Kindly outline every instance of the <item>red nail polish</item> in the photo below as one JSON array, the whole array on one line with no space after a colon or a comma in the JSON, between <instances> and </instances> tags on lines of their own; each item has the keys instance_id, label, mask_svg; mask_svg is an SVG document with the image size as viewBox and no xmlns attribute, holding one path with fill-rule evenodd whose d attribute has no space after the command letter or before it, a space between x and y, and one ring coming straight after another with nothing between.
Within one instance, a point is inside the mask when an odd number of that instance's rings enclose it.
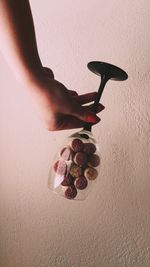
<instances>
[{"instance_id":1,"label":"red nail polish","mask_svg":"<svg viewBox=\"0 0 150 267\"><path fill-rule=\"evenodd\" d=\"M88 123L89 122L94 123L101 121L99 120L101 119L93 115L88 115L86 119Z\"/></svg>"}]
</instances>

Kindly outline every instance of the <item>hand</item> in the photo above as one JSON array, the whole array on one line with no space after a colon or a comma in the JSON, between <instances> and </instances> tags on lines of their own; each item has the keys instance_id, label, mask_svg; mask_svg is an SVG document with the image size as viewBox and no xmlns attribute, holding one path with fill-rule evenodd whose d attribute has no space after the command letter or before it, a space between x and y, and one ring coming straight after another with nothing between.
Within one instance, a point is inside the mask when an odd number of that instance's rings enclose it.
<instances>
[{"instance_id":1,"label":"hand","mask_svg":"<svg viewBox=\"0 0 150 267\"><path fill-rule=\"evenodd\" d=\"M34 99L38 108L39 114L46 127L49 131L55 131L67 129L79 128L83 127L85 122L89 122L96 125L100 120L98 116L97 116L91 111L92 105L82 106L88 103L94 101L97 93L95 92L84 94L79 96L76 91L68 90L63 84L56 80L54 78L53 72L47 68L43 68L43 74L36 79L34 81L32 85L34 88L33 93ZM102 104L99 104L97 111L97 114L105 108Z\"/></svg>"}]
</instances>

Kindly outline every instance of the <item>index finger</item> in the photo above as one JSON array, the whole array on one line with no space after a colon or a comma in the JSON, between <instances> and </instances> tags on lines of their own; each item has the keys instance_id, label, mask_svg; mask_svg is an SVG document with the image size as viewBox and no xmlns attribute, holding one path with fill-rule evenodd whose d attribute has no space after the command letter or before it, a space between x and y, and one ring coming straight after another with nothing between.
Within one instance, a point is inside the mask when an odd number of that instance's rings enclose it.
<instances>
[{"instance_id":1,"label":"index finger","mask_svg":"<svg viewBox=\"0 0 150 267\"><path fill-rule=\"evenodd\" d=\"M90 92L92 93L88 93L81 95L79 95L74 97L77 102L78 100L78 104L79 102L81 105L94 101L96 97L97 93L98 92Z\"/></svg>"}]
</instances>

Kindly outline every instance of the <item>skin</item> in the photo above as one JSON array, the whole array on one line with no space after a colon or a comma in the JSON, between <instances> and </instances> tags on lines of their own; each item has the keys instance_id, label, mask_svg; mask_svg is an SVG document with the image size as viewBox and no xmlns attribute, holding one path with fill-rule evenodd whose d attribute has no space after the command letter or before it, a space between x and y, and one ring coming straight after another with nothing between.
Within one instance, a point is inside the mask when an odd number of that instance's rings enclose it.
<instances>
[{"instance_id":1,"label":"skin","mask_svg":"<svg viewBox=\"0 0 150 267\"><path fill-rule=\"evenodd\" d=\"M89 122L95 124L100 121L99 117L91 111L92 105L90 102L94 101L96 96L96 92L87 93L79 96L76 91L70 90L60 82L55 79L53 71L49 68L43 66L38 51L33 19L30 5L28 0L0 0L0 49L5 58L17 79L29 92L37 108L38 114L45 126L50 131L54 131L77 128L82 128L85 122ZM97 111L97 114L104 109L104 105L99 104ZM85 106L84 104L89 104Z\"/></svg>"}]
</instances>

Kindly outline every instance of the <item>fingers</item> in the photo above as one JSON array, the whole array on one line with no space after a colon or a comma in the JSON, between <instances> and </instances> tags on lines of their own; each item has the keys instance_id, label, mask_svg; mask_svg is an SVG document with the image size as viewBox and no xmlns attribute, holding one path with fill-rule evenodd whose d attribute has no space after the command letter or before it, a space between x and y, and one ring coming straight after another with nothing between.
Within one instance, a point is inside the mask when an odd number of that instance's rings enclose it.
<instances>
[{"instance_id":1,"label":"fingers","mask_svg":"<svg viewBox=\"0 0 150 267\"><path fill-rule=\"evenodd\" d=\"M82 94L84 95L75 96L75 100L79 102L81 105L94 101L96 97L97 93L98 92L91 92L93 93Z\"/></svg>"},{"instance_id":2,"label":"fingers","mask_svg":"<svg viewBox=\"0 0 150 267\"><path fill-rule=\"evenodd\" d=\"M63 123L61 125L61 129L65 129L63 130L67 129L82 128L84 124L84 122L72 116L68 115L66 115L65 117L64 115Z\"/></svg>"},{"instance_id":3,"label":"fingers","mask_svg":"<svg viewBox=\"0 0 150 267\"><path fill-rule=\"evenodd\" d=\"M105 105L104 107L101 103L99 103L96 111L96 114L100 112L105 109ZM92 104L87 106L91 111L93 109L94 105L95 104Z\"/></svg>"},{"instance_id":4,"label":"fingers","mask_svg":"<svg viewBox=\"0 0 150 267\"><path fill-rule=\"evenodd\" d=\"M85 94L79 97L80 96L73 97L69 94L69 90L68 90L64 92L63 105L59 110L58 108L58 112L62 113L65 115L70 115L77 118L79 120L84 122L97 123L101 120L100 119L91 109L92 106L83 106L76 100L77 98L80 99L80 102L85 103L88 101L90 101L91 102L94 98L95 100L96 93L91 93ZM98 113L103 107L99 105ZM76 92L75 91L71 91L71 94L72 92L75 96ZM68 91L68 95L67 93Z\"/></svg>"},{"instance_id":5,"label":"fingers","mask_svg":"<svg viewBox=\"0 0 150 267\"><path fill-rule=\"evenodd\" d=\"M76 104L74 106L72 101L72 106L69 111L68 114L69 115L70 115L74 116L80 120L87 122L96 123L100 121L99 117L90 110L88 106L80 106L78 103Z\"/></svg>"},{"instance_id":6,"label":"fingers","mask_svg":"<svg viewBox=\"0 0 150 267\"><path fill-rule=\"evenodd\" d=\"M85 127L84 126L85 123L77 118L70 115L65 115L63 116L65 117L61 118L61 122L60 120L56 130L63 130L72 129ZM97 123L91 123L94 125Z\"/></svg>"},{"instance_id":7,"label":"fingers","mask_svg":"<svg viewBox=\"0 0 150 267\"><path fill-rule=\"evenodd\" d=\"M73 90L68 90L70 94L74 97L76 101L82 105L93 101L95 100L97 93L98 92L93 92L81 95L77 95L79 94L75 91Z\"/></svg>"},{"instance_id":8,"label":"fingers","mask_svg":"<svg viewBox=\"0 0 150 267\"><path fill-rule=\"evenodd\" d=\"M69 109L66 115L71 115L79 119L80 120L87 122L96 123L100 121L99 117L95 114L92 110L94 104L93 104L86 106L82 106L76 101L71 101L69 105L68 104ZM101 104L99 102L97 110L96 114L97 113L98 113L104 109L105 107ZM89 95L88 98L89 100Z\"/></svg>"}]
</instances>

